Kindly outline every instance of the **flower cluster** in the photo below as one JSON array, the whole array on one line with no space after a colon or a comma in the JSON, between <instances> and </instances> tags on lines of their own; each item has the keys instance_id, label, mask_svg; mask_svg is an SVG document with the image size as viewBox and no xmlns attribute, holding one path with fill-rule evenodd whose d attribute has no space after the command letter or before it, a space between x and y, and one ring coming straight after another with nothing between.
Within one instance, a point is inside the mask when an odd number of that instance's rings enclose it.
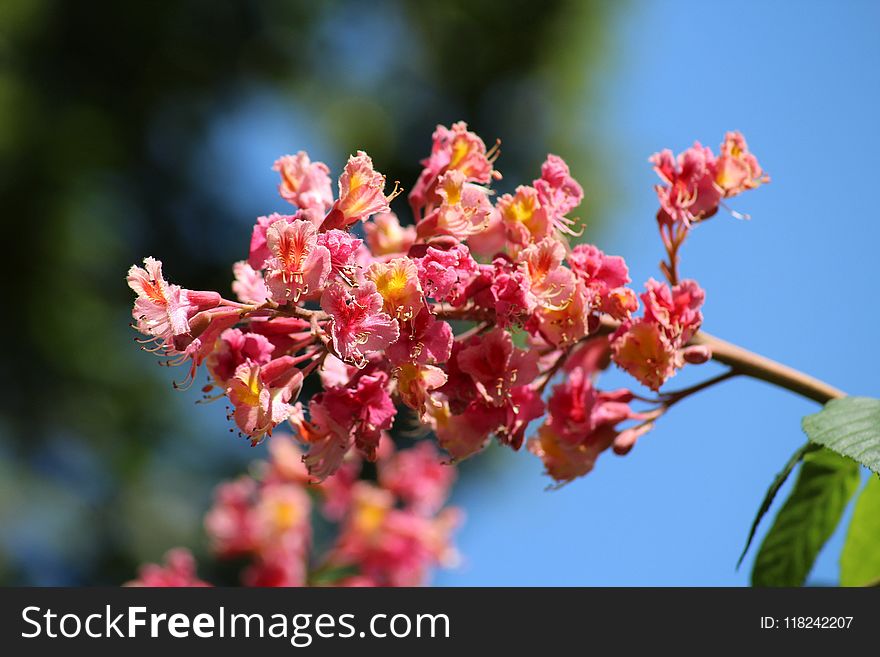
<instances>
[{"instance_id":1,"label":"flower cluster","mask_svg":"<svg viewBox=\"0 0 880 657\"><path fill-rule=\"evenodd\" d=\"M461 519L459 510L445 505L456 470L441 463L436 449L427 441L397 452L389 438L383 438L377 459L377 482L362 478L362 459L352 452L335 476L312 486L299 449L289 436L277 434L270 443L270 460L256 463L252 474L218 485L213 506L204 518L212 554L219 560L245 561L241 576L242 584L255 587L306 586L424 586L432 566L451 566L458 558L449 538ZM178 547L167 554L165 567L152 564L143 566L133 585L158 587L209 586L196 576L195 560L187 550ZM315 513L335 528L335 538L327 548L316 549L312 530Z\"/></svg>"},{"instance_id":2,"label":"flower cluster","mask_svg":"<svg viewBox=\"0 0 880 657\"><path fill-rule=\"evenodd\" d=\"M631 287L626 261L589 244L575 243L581 231L571 213L582 203L583 191L560 156L548 155L534 181L499 195L490 188L502 177L495 167L498 152L460 122L434 131L432 148L409 198L413 224L402 223L390 207L399 186L388 192L385 178L362 151L350 157L339 177L335 195L328 167L302 152L278 159L279 195L293 206L289 213L258 217L253 228L247 258L233 265L235 300L215 292L187 290L165 280L161 262L150 257L129 271L128 283L137 295L132 316L147 348L164 356L167 363L187 366L187 384L205 362L214 388L227 398L238 430L256 445L286 421L293 430L311 482L331 482L355 459L378 460L382 433L391 430L402 408L430 430L453 462L482 450L493 437L516 450L524 444L529 424L547 415L530 447L560 483L590 471L598 454L609 448L625 454L677 395L671 392L647 399L627 390L601 391L594 386L597 373L612 362L655 392L686 363L704 363L712 354L697 343L704 292L694 280L678 280L679 248L694 226L715 214L723 201L769 180L739 133L727 133L718 156L698 144L676 158L667 150L650 158L660 176L658 225L669 260L661 265L666 282L649 280L640 296ZM315 374L323 389L309 399L298 400L305 378ZM387 507L375 492L357 497L365 509ZM562 371L567 377L546 396L552 379ZM363 547L354 539L340 550L353 554ZM650 404L644 411L632 410L633 401Z\"/></svg>"}]
</instances>

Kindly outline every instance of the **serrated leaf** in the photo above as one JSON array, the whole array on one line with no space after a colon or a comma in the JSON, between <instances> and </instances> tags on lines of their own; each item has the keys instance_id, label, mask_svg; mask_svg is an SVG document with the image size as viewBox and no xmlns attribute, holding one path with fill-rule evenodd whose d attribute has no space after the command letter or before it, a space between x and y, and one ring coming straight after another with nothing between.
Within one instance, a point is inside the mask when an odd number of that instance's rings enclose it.
<instances>
[{"instance_id":1,"label":"serrated leaf","mask_svg":"<svg viewBox=\"0 0 880 657\"><path fill-rule=\"evenodd\" d=\"M872 476L857 499L841 557L840 584L844 586L855 586L876 585L880 580L880 478Z\"/></svg>"},{"instance_id":2,"label":"serrated leaf","mask_svg":"<svg viewBox=\"0 0 880 657\"><path fill-rule=\"evenodd\" d=\"M775 477L767 491L752 524L744 547L736 565L738 570L749 549L753 540L758 527L764 516L770 508L775 497L781 487L787 479L792 470L794 469L804 455L819 448L816 444L807 443L794 452L782 469Z\"/></svg>"},{"instance_id":3,"label":"serrated leaf","mask_svg":"<svg viewBox=\"0 0 880 657\"><path fill-rule=\"evenodd\" d=\"M810 440L851 458L867 467L880 475L880 400L864 397L846 397L828 402L821 412L804 417L801 425Z\"/></svg>"},{"instance_id":4,"label":"serrated leaf","mask_svg":"<svg viewBox=\"0 0 880 657\"><path fill-rule=\"evenodd\" d=\"M812 567L817 555L838 524L846 506L859 484L859 466L854 462L825 448L806 454L793 490L776 517L758 552L752 574L752 585L757 586L799 586L803 584Z\"/></svg>"}]
</instances>

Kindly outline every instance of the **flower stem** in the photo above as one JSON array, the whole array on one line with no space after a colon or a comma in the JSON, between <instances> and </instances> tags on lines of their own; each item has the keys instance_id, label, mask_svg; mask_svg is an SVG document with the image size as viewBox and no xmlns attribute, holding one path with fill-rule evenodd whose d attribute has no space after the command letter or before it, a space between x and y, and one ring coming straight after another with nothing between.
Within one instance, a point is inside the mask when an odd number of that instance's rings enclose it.
<instances>
[{"instance_id":1,"label":"flower stem","mask_svg":"<svg viewBox=\"0 0 880 657\"><path fill-rule=\"evenodd\" d=\"M691 344L706 345L712 350L712 360L729 365L736 373L752 377L784 388L822 404L834 399L846 396L844 392L826 383L807 374L704 332L700 330L691 341Z\"/></svg>"}]
</instances>

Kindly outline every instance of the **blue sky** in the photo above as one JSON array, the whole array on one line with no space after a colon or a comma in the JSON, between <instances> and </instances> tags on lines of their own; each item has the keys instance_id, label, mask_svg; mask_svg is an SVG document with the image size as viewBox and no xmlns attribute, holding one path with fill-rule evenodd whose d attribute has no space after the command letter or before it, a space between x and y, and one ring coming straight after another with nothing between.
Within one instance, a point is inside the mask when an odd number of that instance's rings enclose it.
<instances>
[{"instance_id":1,"label":"blue sky","mask_svg":"<svg viewBox=\"0 0 880 657\"><path fill-rule=\"evenodd\" d=\"M876 127L880 85L880 3L852 2L633 3L613 24L601 112L583 119L599 127L615 151L609 163L620 195L599 245L628 259L635 282L654 275L662 253L653 222L656 203L647 155L666 146L679 152L695 139L716 148L727 129L741 129L773 180L771 185L733 200L732 207L753 217L743 222L722 214L694 232L684 251L683 274L698 279L708 293L704 325L709 331L821 377L852 394L879 396L877 334L877 249L880 233L875 217L880 137ZM455 496L469 515L458 541L465 560L458 570L438 573L435 582L446 585L746 585L753 553L738 573L734 566L754 513L773 475L803 440L799 418L818 409L811 403L757 381L733 380L678 407L624 459L605 454L592 474L556 492L544 492L540 464L526 454L503 454L485 483L476 477ZM838 531L816 564L811 582L834 583L844 531ZM684 384L720 370L712 363L681 374L675 384ZM608 383L625 381L615 374Z\"/></svg>"}]
</instances>

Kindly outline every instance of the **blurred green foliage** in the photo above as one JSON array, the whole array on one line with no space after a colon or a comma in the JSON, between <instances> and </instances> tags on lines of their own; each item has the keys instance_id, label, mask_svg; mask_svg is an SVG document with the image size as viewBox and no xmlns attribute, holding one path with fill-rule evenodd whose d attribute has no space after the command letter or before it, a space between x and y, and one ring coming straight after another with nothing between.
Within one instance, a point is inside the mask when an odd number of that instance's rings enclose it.
<instances>
[{"instance_id":1,"label":"blurred green foliage","mask_svg":"<svg viewBox=\"0 0 880 657\"><path fill-rule=\"evenodd\" d=\"M371 153L379 169L406 184L415 179L435 124L464 119L488 141L501 137L503 186L532 180L548 148L564 155L586 188L590 221L594 225L608 193L587 113L600 66L603 28L610 7L597 1L388 0L376 3L267 1L81 2L6 0L0 4L0 194L7 245L3 264L8 297L0 436L0 582L8 584L116 584L132 577L137 563L181 542L199 548L201 518L214 484L239 470L256 454L227 433L221 410L192 405L196 396L172 393L169 374L136 348L128 326L131 297L123 279L128 266L149 253L164 260L170 278L191 288L228 290L230 262L244 256L253 216L283 208L262 203L275 190L270 160L253 163L230 148L274 136L261 128L266 106L297 118L302 134L329 149L316 155L337 166L358 147ZM272 156L303 147L286 137ZM242 167L256 166L260 176L242 176ZM249 121L235 120L245 107Z\"/></svg>"}]
</instances>

